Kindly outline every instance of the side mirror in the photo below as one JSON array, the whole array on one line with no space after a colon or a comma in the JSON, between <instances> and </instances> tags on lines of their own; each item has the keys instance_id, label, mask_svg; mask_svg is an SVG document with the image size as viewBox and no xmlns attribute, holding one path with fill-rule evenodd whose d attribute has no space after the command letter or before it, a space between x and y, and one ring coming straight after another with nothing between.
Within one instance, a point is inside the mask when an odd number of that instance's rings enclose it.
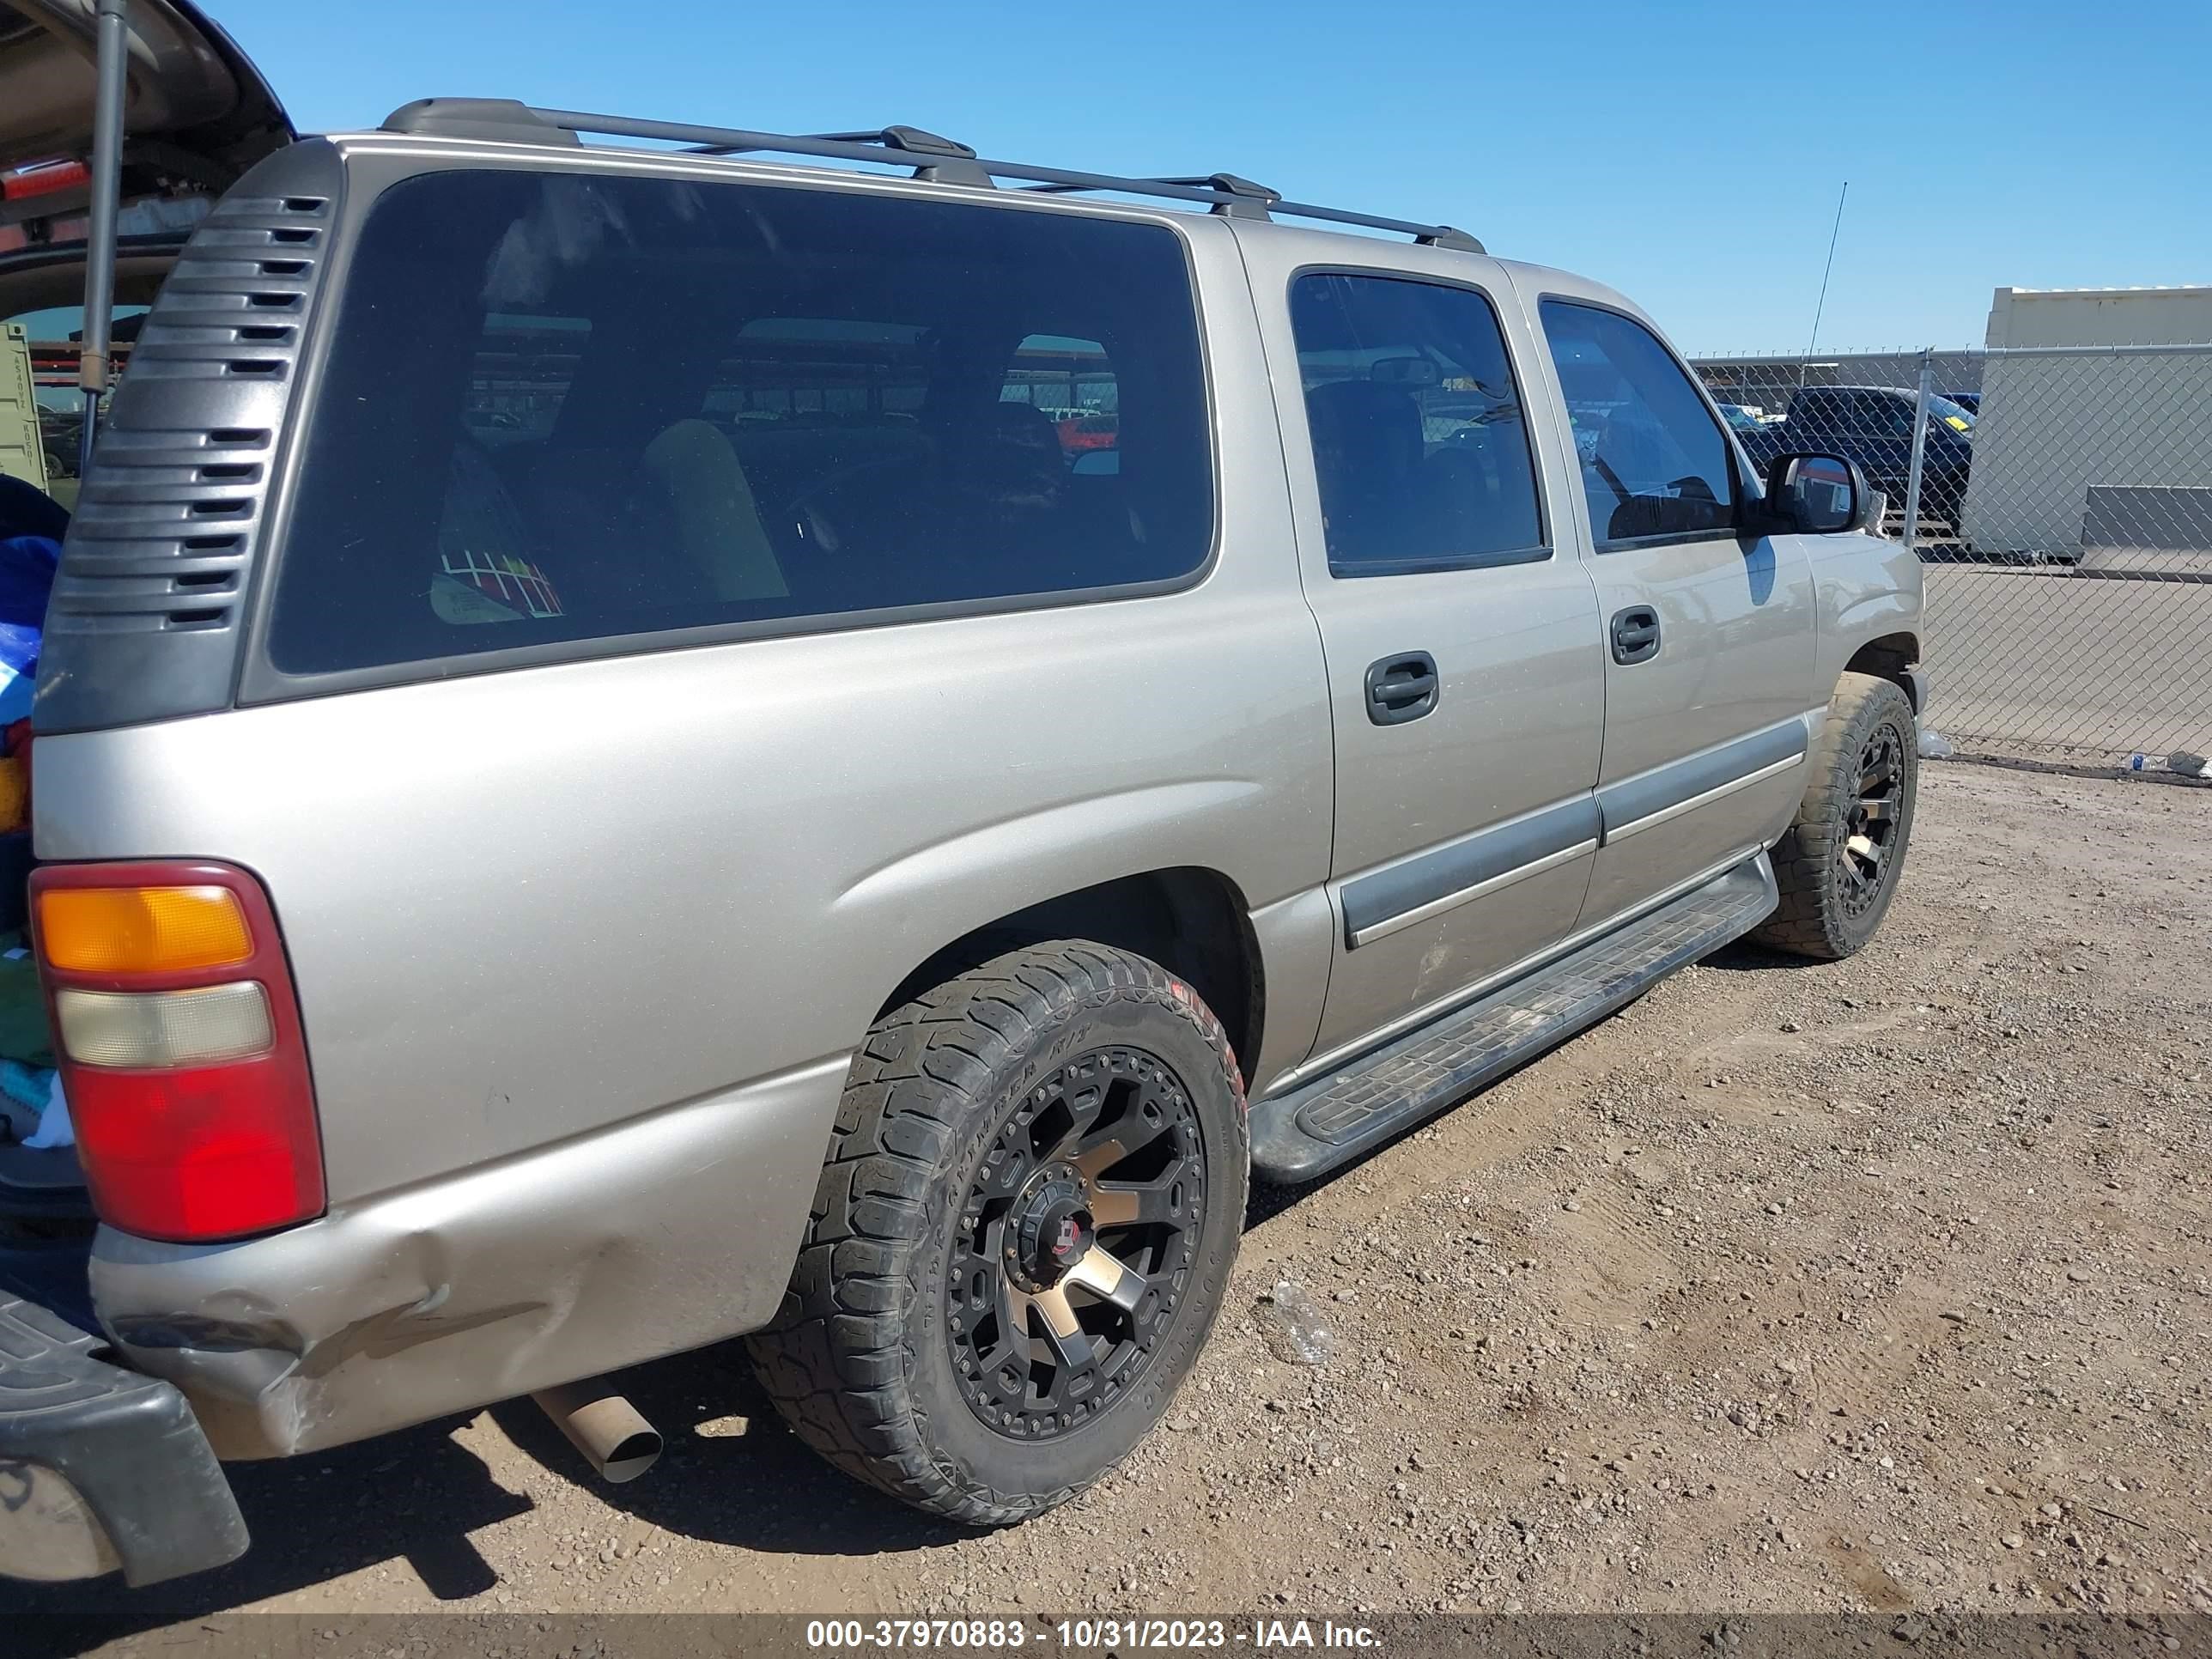
<instances>
[{"instance_id":1,"label":"side mirror","mask_svg":"<svg viewBox=\"0 0 2212 1659\"><path fill-rule=\"evenodd\" d=\"M1767 467L1765 508L1772 528L1787 533L1831 534L1864 530L1877 520L1883 503L1856 464L1844 458L1830 454L1793 453L1777 456Z\"/></svg>"}]
</instances>

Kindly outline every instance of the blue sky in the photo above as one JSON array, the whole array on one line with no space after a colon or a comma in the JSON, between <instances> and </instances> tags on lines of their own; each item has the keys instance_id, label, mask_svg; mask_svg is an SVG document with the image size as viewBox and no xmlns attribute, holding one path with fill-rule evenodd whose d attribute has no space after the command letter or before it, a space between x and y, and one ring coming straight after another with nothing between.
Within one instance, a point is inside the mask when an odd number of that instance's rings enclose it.
<instances>
[{"instance_id":1,"label":"blue sky","mask_svg":"<svg viewBox=\"0 0 2212 1659\"><path fill-rule=\"evenodd\" d=\"M1566 267L1619 286L1653 312L1686 350L1802 350L1810 326L1839 184L1850 186L1819 341L1822 350L1979 343L1993 288L2212 283L2212 123L2203 68L2212 58L2212 8L2197 0L2136 0L2129 5L1932 3L1530 3L1153 4L1143 0L1011 5L759 3L759 0L392 0L340 5L291 0L203 0L268 73L303 131L374 125L398 103L428 94L516 96L533 103L784 131L855 129L901 121L951 134L990 156L1145 174L1237 171L1300 198L1467 228L1498 253Z\"/></svg>"}]
</instances>

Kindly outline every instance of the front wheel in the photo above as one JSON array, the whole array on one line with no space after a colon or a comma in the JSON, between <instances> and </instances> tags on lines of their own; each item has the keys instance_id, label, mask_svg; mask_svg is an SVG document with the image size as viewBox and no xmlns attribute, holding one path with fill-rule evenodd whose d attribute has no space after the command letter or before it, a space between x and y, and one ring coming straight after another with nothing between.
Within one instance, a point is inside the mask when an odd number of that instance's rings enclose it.
<instances>
[{"instance_id":1,"label":"front wheel","mask_svg":"<svg viewBox=\"0 0 2212 1659\"><path fill-rule=\"evenodd\" d=\"M1249 1131L1239 1076L1221 1025L1189 986L1146 958L1083 941L1060 941L1007 953L924 992L876 1023L854 1061L791 1287L776 1322L747 1340L763 1387L797 1434L840 1469L929 1512L975 1525L1017 1522L1072 1497L1112 1468L1163 1415L1221 1308L1242 1228L1249 1178Z\"/></svg>"},{"instance_id":2,"label":"front wheel","mask_svg":"<svg viewBox=\"0 0 2212 1659\"><path fill-rule=\"evenodd\" d=\"M1888 680L1849 672L1843 676L1809 753L1808 785L1798 814L1771 853L1781 901L1756 937L1771 946L1818 959L1838 960L1860 950L1875 933L1890 904L1908 843L1916 803L1917 775L1917 726L1911 704L1902 690Z\"/></svg>"}]
</instances>

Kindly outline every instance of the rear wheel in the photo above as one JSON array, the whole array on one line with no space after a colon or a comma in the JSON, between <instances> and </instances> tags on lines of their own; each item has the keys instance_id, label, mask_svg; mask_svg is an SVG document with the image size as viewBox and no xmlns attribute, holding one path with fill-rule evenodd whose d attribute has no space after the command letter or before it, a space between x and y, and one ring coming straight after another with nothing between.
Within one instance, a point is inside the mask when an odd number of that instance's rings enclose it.
<instances>
[{"instance_id":1,"label":"rear wheel","mask_svg":"<svg viewBox=\"0 0 2212 1659\"><path fill-rule=\"evenodd\" d=\"M1187 984L1143 957L1080 941L1060 941L1008 953L927 990L876 1024L854 1062L790 1291L776 1323L748 1340L764 1387L797 1433L841 1469L928 1511L975 1525L1018 1522L1073 1496L1110 1469L1159 1419L1220 1309L1243 1224L1249 1140L1241 1086L1221 1025Z\"/></svg>"},{"instance_id":2,"label":"rear wheel","mask_svg":"<svg viewBox=\"0 0 2212 1659\"><path fill-rule=\"evenodd\" d=\"M1890 903L1909 839L1917 793L1917 727L1910 701L1895 684L1865 674L1844 674L1809 754L1808 787L1796 819L1772 851L1781 902L1757 936L1770 945L1819 959L1838 959L1857 951L1874 936Z\"/></svg>"}]
</instances>

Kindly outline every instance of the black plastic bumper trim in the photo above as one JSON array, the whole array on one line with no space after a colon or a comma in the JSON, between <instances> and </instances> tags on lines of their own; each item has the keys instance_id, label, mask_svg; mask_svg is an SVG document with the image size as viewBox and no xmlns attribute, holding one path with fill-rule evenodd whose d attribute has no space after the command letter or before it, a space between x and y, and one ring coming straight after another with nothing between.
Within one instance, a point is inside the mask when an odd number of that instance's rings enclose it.
<instances>
[{"instance_id":1,"label":"black plastic bumper trim","mask_svg":"<svg viewBox=\"0 0 2212 1659\"><path fill-rule=\"evenodd\" d=\"M244 1553L249 1536L230 1486L186 1401L171 1383L122 1369L94 1356L100 1341L36 1303L0 1297L0 1498L10 1486L27 1491L47 1470L65 1478L100 1522L130 1584L143 1585L223 1565Z\"/></svg>"}]
</instances>

